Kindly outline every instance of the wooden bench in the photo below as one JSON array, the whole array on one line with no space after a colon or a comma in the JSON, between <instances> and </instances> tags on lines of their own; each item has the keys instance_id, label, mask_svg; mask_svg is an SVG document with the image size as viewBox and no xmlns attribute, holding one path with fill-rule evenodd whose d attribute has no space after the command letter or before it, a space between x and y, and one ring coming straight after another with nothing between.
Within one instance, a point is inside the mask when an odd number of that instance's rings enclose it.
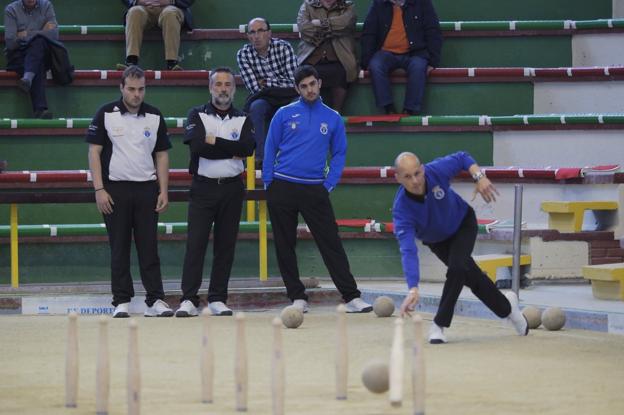
<instances>
[{"instance_id":1,"label":"wooden bench","mask_svg":"<svg viewBox=\"0 0 624 415\"><path fill-rule=\"evenodd\" d=\"M513 264L513 256L509 254L486 254L484 255L479 255L473 256L473 258L477 264L488 276L494 283L496 280L496 274L497 268L504 267L511 267ZM531 255L520 255L520 265L531 265Z\"/></svg>"},{"instance_id":2,"label":"wooden bench","mask_svg":"<svg viewBox=\"0 0 624 415\"><path fill-rule=\"evenodd\" d=\"M549 229L554 229L560 232L581 232L585 210L618 210L618 203L614 201L544 201L541 205L541 209L549 214Z\"/></svg>"},{"instance_id":3,"label":"wooden bench","mask_svg":"<svg viewBox=\"0 0 624 415\"><path fill-rule=\"evenodd\" d=\"M583 277L591 281L593 297L606 300L620 300L624 301L624 263L614 263L612 264L593 265L583 266L582 271Z\"/></svg>"}]
</instances>

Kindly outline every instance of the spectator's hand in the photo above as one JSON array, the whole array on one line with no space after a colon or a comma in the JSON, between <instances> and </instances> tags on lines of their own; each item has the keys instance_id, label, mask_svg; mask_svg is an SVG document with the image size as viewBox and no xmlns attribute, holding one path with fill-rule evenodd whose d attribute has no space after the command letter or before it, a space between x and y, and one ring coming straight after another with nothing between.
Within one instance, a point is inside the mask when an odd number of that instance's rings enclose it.
<instances>
[{"instance_id":1,"label":"spectator's hand","mask_svg":"<svg viewBox=\"0 0 624 415\"><path fill-rule=\"evenodd\" d=\"M433 71L435 68L431 66L427 66L427 76L429 76L432 70Z\"/></svg>"},{"instance_id":2,"label":"spectator's hand","mask_svg":"<svg viewBox=\"0 0 624 415\"><path fill-rule=\"evenodd\" d=\"M44 25L43 29L44 31L51 30L55 29L57 26L54 22L48 22Z\"/></svg>"},{"instance_id":3,"label":"spectator's hand","mask_svg":"<svg viewBox=\"0 0 624 415\"><path fill-rule=\"evenodd\" d=\"M96 202L97 207L99 212L103 214L111 214L113 211L113 207L114 203L112 198L108 192L104 189L95 192Z\"/></svg>"},{"instance_id":4,"label":"spectator's hand","mask_svg":"<svg viewBox=\"0 0 624 415\"><path fill-rule=\"evenodd\" d=\"M16 34L18 38L23 39L27 37L28 33L25 29L24 31L20 31Z\"/></svg>"},{"instance_id":5,"label":"spectator's hand","mask_svg":"<svg viewBox=\"0 0 624 415\"><path fill-rule=\"evenodd\" d=\"M267 85L267 80L265 79L260 79L259 81L258 79L258 84L259 84L261 88L265 88Z\"/></svg>"},{"instance_id":6,"label":"spectator's hand","mask_svg":"<svg viewBox=\"0 0 624 415\"><path fill-rule=\"evenodd\" d=\"M477 193L481 195L483 199L486 203L495 202L496 200L496 195L500 195L498 191L488 178L484 176L475 184L475 189L473 193L473 201L476 197Z\"/></svg>"},{"instance_id":7,"label":"spectator's hand","mask_svg":"<svg viewBox=\"0 0 624 415\"><path fill-rule=\"evenodd\" d=\"M160 192L158 196L157 203L155 211L158 213L163 213L167 210L168 206L168 196L167 192Z\"/></svg>"},{"instance_id":8,"label":"spectator's hand","mask_svg":"<svg viewBox=\"0 0 624 415\"><path fill-rule=\"evenodd\" d=\"M314 26L318 27L321 26L321 20L319 19L313 19L312 21L311 19L311 24Z\"/></svg>"},{"instance_id":9,"label":"spectator's hand","mask_svg":"<svg viewBox=\"0 0 624 415\"><path fill-rule=\"evenodd\" d=\"M215 145L216 141L216 138L214 134L207 134L205 138L205 143L209 145Z\"/></svg>"},{"instance_id":10,"label":"spectator's hand","mask_svg":"<svg viewBox=\"0 0 624 415\"><path fill-rule=\"evenodd\" d=\"M172 4L171 3L169 0L155 0L156 4L157 2L160 7L165 7Z\"/></svg>"},{"instance_id":11,"label":"spectator's hand","mask_svg":"<svg viewBox=\"0 0 624 415\"><path fill-rule=\"evenodd\" d=\"M411 317L411 313L414 309L419 299L419 291L417 287L414 287L409 290L408 294L405 298L400 308L400 313L401 317L405 317L406 315Z\"/></svg>"}]
</instances>

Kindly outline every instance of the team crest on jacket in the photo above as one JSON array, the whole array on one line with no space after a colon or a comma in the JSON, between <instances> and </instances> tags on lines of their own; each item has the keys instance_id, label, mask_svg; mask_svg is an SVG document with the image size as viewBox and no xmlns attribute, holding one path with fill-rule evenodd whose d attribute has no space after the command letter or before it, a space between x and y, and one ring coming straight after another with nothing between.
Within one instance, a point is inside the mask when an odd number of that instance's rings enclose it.
<instances>
[{"instance_id":1,"label":"team crest on jacket","mask_svg":"<svg viewBox=\"0 0 624 415\"><path fill-rule=\"evenodd\" d=\"M233 140L237 140L239 136L239 131L237 129L233 129L231 133L230 134L231 139Z\"/></svg>"},{"instance_id":2,"label":"team crest on jacket","mask_svg":"<svg viewBox=\"0 0 624 415\"><path fill-rule=\"evenodd\" d=\"M148 138L152 135L151 134L149 127L145 127L144 131L144 135L147 139Z\"/></svg>"},{"instance_id":3,"label":"team crest on jacket","mask_svg":"<svg viewBox=\"0 0 624 415\"><path fill-rule=\"evenodd\" d=\"M445 194L444 190L439 186L435 186L432 190L432 192L434 196L435 199L440 200L444 198Z\"/></svg>"},{"instance_id":4,"label":"team crest on jacket","mask_svg":"<svg viewBox=\"0 0 624 415\"><path fill-rule=\"evenodd\" d=\"M328 124L323 122L320 126L320 130L321 134L326 135L328 132Z\"/></svg>"}]
</instances>

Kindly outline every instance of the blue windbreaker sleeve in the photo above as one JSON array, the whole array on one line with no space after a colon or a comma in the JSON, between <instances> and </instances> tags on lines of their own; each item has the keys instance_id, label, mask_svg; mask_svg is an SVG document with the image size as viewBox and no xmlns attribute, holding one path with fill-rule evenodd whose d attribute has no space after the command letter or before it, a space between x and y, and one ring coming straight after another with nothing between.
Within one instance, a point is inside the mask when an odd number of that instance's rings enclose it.
<instances>
[{"instance_id":1,"label":"blue windbreaker sleeve","mask_svg":"<svg viewBox=\"0 0 624 415\"><path fill-rule=\"evenodd\" d=\"M331 158L329 166L329 171L323 184L330 193L336 186L342 174L346 159L347 144L345 128L341 117L337 117L337 120L335 130L332 135L330 144Z\"/></svg>"},{"instance_id":2,"label":"blue windbreaker sleeve","mask_svg":"<svg viewBox=\"0 0 624 415\"><path fill-rule=\"evenodd\" d=\"M444 175L448 182L464 170L468 171L469 167L476 162L469 153L461 151L454 153L434 160L428 164Z\"/></svg>"},{"instance_id":3,"label":"blue windbreaker sleeve","mask_svg":"<svg viewBox=\"0 0 624 415\"><path fill-rule=\"evenodd\" d=\"M271 121L265 142L264 158L262 168L262 179L266 190L273 180L274 166L275 161L283 133L282 130L282 112L280 108L276 113Z\"/></svg>"},{"instance_id":4,"label":"blue windbreaker sleeve","mask_svg":"<svg viewBox=\"0 0 624 415\"><path fill-rule=\"evenodd\" d=\"M393 218L394 228L394 233L399 245L401 256L402 267L408 288L417 287L420 280L418 251L415 238L416 238L414 226L411 226L401 219L396 217Z\"/></svg>"}]
</instances>

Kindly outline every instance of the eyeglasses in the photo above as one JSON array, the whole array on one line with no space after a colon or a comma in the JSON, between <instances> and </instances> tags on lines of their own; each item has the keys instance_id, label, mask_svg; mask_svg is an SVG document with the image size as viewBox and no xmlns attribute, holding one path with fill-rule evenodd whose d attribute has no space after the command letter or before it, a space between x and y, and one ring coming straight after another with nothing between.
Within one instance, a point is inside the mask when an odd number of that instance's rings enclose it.
<instances>
[{"instance_id":1,"label":"eyeglasses","mask_svg":"<svg viewBox=\"0 0 624 415\"><path fill-rule=\"evenodd\" d=\"M259 29L257 30L251 30L246 33L250 36L258 35L261 35L269 31L268 29Z\"/></svg>"}]
</instances>

